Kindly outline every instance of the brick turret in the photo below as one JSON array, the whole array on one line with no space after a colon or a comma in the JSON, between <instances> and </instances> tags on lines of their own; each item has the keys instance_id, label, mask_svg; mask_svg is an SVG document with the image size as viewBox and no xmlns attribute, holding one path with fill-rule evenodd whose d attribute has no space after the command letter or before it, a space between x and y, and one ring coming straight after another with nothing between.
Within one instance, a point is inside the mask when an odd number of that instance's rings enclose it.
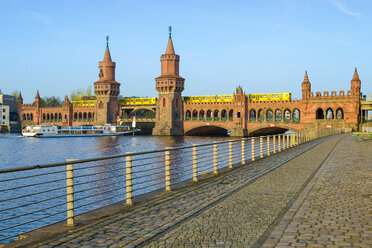
<instances>
[{"instance_id":1,"label":"brick turret","mask_svg":"<svg viewBox=\"0 0 372 248\"><path fill-rule=\"evenodd\" d=\"M21 92L20 92L18 97L17 102L18 109L21 109L23 104L23 98Z\"/></svg>"},{"instance_id":2,"label":"brick turret","mask_svg":"<svg viewBox=\"0 0 372 248\"><path fill-rule=\"evenodd\" d=\"M304 79L302 83L302 99L305 100L309 99L310 94L311 90L311 84L308 77L307 71L305 71L305 74Z\"/></svg>"},{"instance_id":3,"label":"brick turret","mask_svg":"<svg viewBox=\"0 0 372 248\"><path fill-rule=\"evenodd\" d=\"M116 123L116 118L119 113L119 107L117 97L120 93L120 83L115 81L115 71L116 63L112 61L110 52L108 44L108 36L107 41L106 48L103 60L99 62L99 81L94 83L94 92L97 98L95 109L96 114L95 117L95 124L102 125L109 123Z\"/></svg>"},{"instance_id":4,"label":"brick turret","mask_svg":"<svg viewBox=\"0 0 372 248\"><path fill-rule=\"evenodd\" d=\"M361 80L359 78L358 71L357 73L357 68L355 68L354 74L352 79L351 82L351 88L352 94L354 97L358 97L359 99L361 88Z\"/></svg>"},{"instance_id":5,"label":"brick turret","mask_svg":"<svg viewBox=\"0 0 372 248\"><path fill-rule=\"evenodd\" d=\"M156 110L156 124L153 130L153 135L184 135L183 124L183 104L181 94L184 89L184 81L185 79L179 76L179 64L180 56L175 54L171 34L171 28L170 26L169 38L165 54L161 55L161 76L156 78L156 89L159 95Z\"/></svg>"}]
</instances>

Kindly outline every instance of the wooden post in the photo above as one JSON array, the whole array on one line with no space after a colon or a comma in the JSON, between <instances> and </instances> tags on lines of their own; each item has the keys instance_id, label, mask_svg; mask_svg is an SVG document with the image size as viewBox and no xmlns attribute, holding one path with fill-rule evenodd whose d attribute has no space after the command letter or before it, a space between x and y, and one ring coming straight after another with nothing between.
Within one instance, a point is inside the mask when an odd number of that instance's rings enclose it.
<instances>
[{"instance_id":1,"label":"wooden post","mask_svg":"<svg viewBox=\"0 0 372 248\"><path fill-rule=\"evenodd\" d=\"M170 151L165 151L165 190L170 192L171 190L170 184L171 186L170 179L171 181L170 176ZM168 149L168 148L169 147L165 148Z\"/></svg>"},{"instance_id":2,"label":"wooden post","mask_svg":"<svg viewBox=\"0 0 372 248\"><path fill-rule=\"evenodd\" d=\"M251 141L251 145L252 157L252 161L255 161L255 145L254 138L252 138Z\"/></svg>"},{"instance_id":3,"label":"wooden post","mask_svg":"<svg viewBox=\"0 0 372 248\"><path fill-rule=\"evenodd\" d=\"M244 138L241 142L241 162L244 166L245 162L245 140Z\"/></svg>"},{"instance_id":4,"label":"wooden post","mask_svg":"<svg viewBox=\"0 0 372 248\"><path fill-rule=\"evenodd\" d=\"M132 198L132 156L127 156L126 159L126 204L129 205L133 205Z\"/></svg>"},{"instance_id":5,"label":"wooden post","mask_svg":"<svg viewBox=\"0 0 372 248\"><path fill-rule=\"evenodd\" d=\"M233 145L231 141L229 143L229 169L232 169L233 167Z\"/></svg>"},{"instance_id":6,"label":"wooden post","mask_svg":"<svg viewBox=\"0 0 372 248\"><path fill-rule=\"evenodd\" d=\"M276 137L274 134L273 139L273 153L276 154Z\"/></svg>"},{"instance_id":7,"label":"wooden post","mask_svg":"<svg viewBox=\"0 0 372 248\"><path fill-rule=\"evenodd\" d=\"M196 182L198 181L197 176L197 146L195 143L193 146L193 181Z\"/></svg>"},{"instance_id":8,"label":"wooden post","mask_svg":"<svg viewBox=\"0 0 372 248\"><path fill-rule=\"evenodd\" d=\"M260 140L260 158L263 158L263 138L261 135Z\"/></svg>"},{"instance_id":9,"label":"wooden post","mask_svg":"<svg viewBox=\"0 0 372 248\"><path fill-rule=\"evenodd\" d=\"M214 175L218 175L218 158L217 149L217 145L216 142L213 146L213 150L214 164Z\"/></svg>"},{"instance_id":10,"label":"wooden post","mask_svg":"<svg viewBox=\"0 0 372 248\"><path fill-rule=\"evenodd\" d=\"M72 227L74 226L74 190L73 179L74 175L73 170L73 164L70 164L66 165L66 178L67 202L67 226ZM75 159L67 159L67 162L77 160Z\"/></svg>"}]
</instances>

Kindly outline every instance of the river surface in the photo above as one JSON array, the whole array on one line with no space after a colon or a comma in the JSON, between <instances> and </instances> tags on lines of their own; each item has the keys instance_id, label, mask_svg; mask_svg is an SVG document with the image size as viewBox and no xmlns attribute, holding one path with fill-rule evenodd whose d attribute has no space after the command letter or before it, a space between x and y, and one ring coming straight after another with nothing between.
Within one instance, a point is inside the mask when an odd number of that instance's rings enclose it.
<instances>
[{"instance_id":1,"label":"river surface","mask_svg":"<svg viewBox=\"0 0 372 248\"><path fill-rule=\"evenodd\" d=\"M55 138L24 138L14 134L0 135L0 170L14 168L64 162L69 159L78 160L103 157L122 154L158 150L168 147L180 147L233 139L226 136L209 137L197 136L182 136L178 137L162 136L135 136L87 137ZM66 166L61 166L0 174L0 243L15 240L19 234L60 221L66 221ZM74 165L74 210L77 215L102 207L126 200L126 158L120 157ZM132 191L134 197L156 190L165 189L164 152L133 156L132 169ZM193 164L192 149L175 150L170 153L171 169L171 185L193 177ZM213 172L213 146L198 147L198 176ZM229 165L229 143L218 144L218 169ZM241 141L233 142L233 152L232 163L236 164L241 162ZM250 161L252 152L251 140L245 143L245 159ZM254 143L255 157L260 157L260 143L257 137ZM267 152L267 141L264 137L262 150L264 157ZM269 149L273 150L272 138ZM277 141L275 150L279 150Z\"/></svg>"},{"instance_id":2,"label":"river surface","mask_svg":"<svg viewBox=\"0 0 372 248\"><path fill-rule=\"evenodd\" d=\"M230 137L216 136L218 137L188 136L181 136L177 137L167 136L145 136L141 135L133 137L131 136L91 137L55 138L26 138L22 137L17 134L0 135L0 169L4 169L60 162L64 162L68 159L84 159L101 157L122 154L129 152L138 152L155 150L167 147L180 147L194 144L209 143L215 141L220 141L230 139Z\"/></svg>"}]
</instances>

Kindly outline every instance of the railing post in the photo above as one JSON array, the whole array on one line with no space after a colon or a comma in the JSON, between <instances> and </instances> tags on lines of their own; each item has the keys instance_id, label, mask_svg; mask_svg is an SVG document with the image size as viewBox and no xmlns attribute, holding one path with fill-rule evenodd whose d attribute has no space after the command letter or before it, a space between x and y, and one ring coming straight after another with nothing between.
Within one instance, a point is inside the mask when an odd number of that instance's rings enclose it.
<instances>
[{"instance_id":1,"label":"railing post","mask_svg":"<svg viewBox=\"0 0 372 248\"><path fill-rule=\"evenodd\" d=\"M244 166L245 162L245 140L244 138L241 142L241 162Z\"/></svg>"},{"instance_id":2,"label":"railing post","mask_svg":"<svg viewBox=\"0 0 372 248\"><path fill-rule=\"evenodd\" d=\"M283 150L287 149L286 148L286 137L284 133L283 134Z\"/></svg>"},{"instance_id":3,"label":"railing post","mask_svg":"<svg viewBox=\"0 0 372 248\"><path fill-rule=\"evenodd\" d=\"M213 144L213 149L214 165L214 172L213 170L214 175L218 175L218 159L217 148L217 144L215 144L217 143Z\"/></svg>"},{"instance_id":4,"label":"railing post","mask_svg":"<svg viewBox=\"0 0 372 248\"><path fill-rule=\"evenodd\" d=\"M167 191L171 191L170 182L170 151L165 151L165 190ZM169 147L166 147L166 149L169 149Z\"/></svg>"},{"instance_id":5,"label":"railing post","mask_svg":"<svg viewBox=\"0 0 372 248\"><path fill-rule=\"evenodd\" d=\"M287 134L286 136L286 140L287 146L286 144L287 150L290 146L290 134Z\"/></svg>"},{"instance_id":6,"label":"railing post","mask_svg":"<svg viewBox=\"0 0 372 248\"><path fill-rule=\"evenodd\" d=\"M278 134L278 152L281 152L281 136L282 135Z\"/></svg>"},{"instance_id":7,"label":"railing post","mask_svg":"<svg viewBox=\"0 0 372 248\"><path fill-rule=\"evenodd\" d=\"M66 178L67 202L67 226L73 227L74 225L74 195L73 176L73 164L70 164L66 165ZM69 161L73 161L76 159L67 159L68 163Z\"/></svg>"},{"instance_id":8,"label":"railing post","mask_svg":"<svg viewBox=\"0 0 372 248\"><path fill-rule=\"evenodd\" d=\"M251 145L252 157L252 161L255 161L255 142L253 137L251 140Z\"/></svg>"},{"instance_id":9,"label":"railing post","mask_svg":"<svg viewBox=\"0 0 372 248\"><path fill-rule=\"evenodd\" d=\"M233 164L233 145L231 141L229 141L229 169L232 169L233 167L232 162Z\"/></svg>"},{"instance_id":10,"label":"railing post","mask_svg":"<svg viewBox=\"0 0 372 248\"><path fill-rule=\"evenodd\" d=\"M270 156L270 136L267 136L267 156Z\"/></svg>"},{"instance_id":11,"label":"railing post","mask_svg":"<svg viewBox=\"0 0 372 248\"><path fill-rule=\"evenodd\" d=\"M276 154L276 135L274 135L273 138L273 153Z\"/></svg>"},{"instance_id":12,"label":"railing post","mask_svg":"<svg viewBox=\"0 0 372 248\"><path fill-rule=\"evenodd\" d=\"M263 158L263 138L264 137L260 136L260 158Z\"/></svg>"},{"instance_id":13,"label":"railing post","mask_svg":"<svg viewBox=\"0 0 372 248\"><path fill-rule=\"evenodd\" d=\"M126 158L126 204L129 205L133 205L132 200L132 156L128 155Z\"/></svg>"},{"instance_id":14,"label":"railing post","mask_svg":"<svg viewBox=\"0 0 372 248\"><path fill-rule=\"evenodd\" d=\"M197 176L197 146L195 143L193 146L193 181L196 182L198 181Z\"/></svg>"}]
</instances>

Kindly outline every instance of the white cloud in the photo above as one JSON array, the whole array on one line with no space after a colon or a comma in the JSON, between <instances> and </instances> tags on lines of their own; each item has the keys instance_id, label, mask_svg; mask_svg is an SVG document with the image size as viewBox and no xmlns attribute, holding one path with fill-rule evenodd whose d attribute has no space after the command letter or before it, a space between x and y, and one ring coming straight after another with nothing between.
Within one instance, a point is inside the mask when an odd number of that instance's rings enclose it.
<instances>
[{"instance_id":1,"label":"white cloud","mask_svg":"<svg viewBox=\"0 0 372 248\"><path fill-rule=\"evenodd\" d=\"M358 17L362 16L362 13L354 12L350 10L346 7L344 3L343 3L338 0L328 0L328 2L329 2L334 6L340 11L345 14L351 16Z\"/></svg>"}]
</instances>

